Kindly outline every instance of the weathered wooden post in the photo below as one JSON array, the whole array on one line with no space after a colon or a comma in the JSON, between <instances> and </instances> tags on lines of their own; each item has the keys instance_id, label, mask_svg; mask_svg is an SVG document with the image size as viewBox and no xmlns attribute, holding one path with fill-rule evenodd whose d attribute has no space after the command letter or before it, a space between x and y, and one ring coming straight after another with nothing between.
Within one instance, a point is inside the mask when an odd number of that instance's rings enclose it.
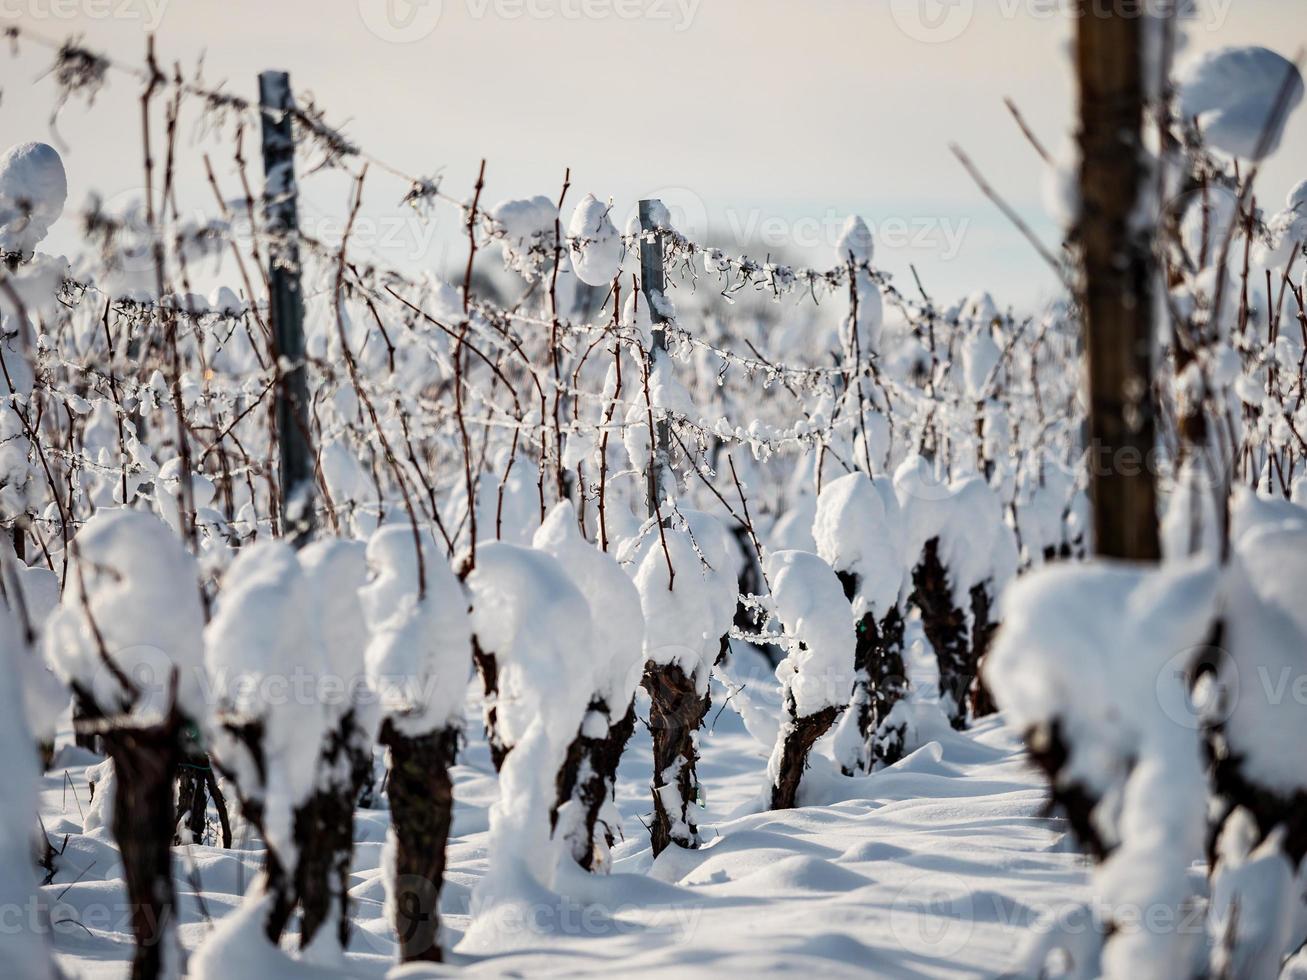
<instances>
[{"instance_id":1,"label":"weathered wooden post","mask_svg":"<svg viewBox=\"0 0 1307 980\"><path fill-rule=\"evenodd\" d=\"M1154 341L1154 228L1143 205L1154 181L1143 141L1146 90L1144 36L1148 20L1116 12L1092 15L1082 8L1077 28L1076 60L1079 83L1081 212L1075 232L1083 254L1083 301L1088 369L1091 485L1096 553L1103 557L1151 561L1160 558L1155 479L1155 408L1152 390L1152 348Z\"/></svg>"},{"instance_id":2,"label":"weathered wooden post","mask_svg":"<svg viewBox=\"0 0 1307 980\"><path fill-rule=\"evenodd\" d=\"M664 326L669 320L665 295L662 231L654 215L665 210L659 200L640 200L639 205L639 217L642 233L640 244L641 272L641 288L653 326L652 333L653 344L649 360L649 370L652 375L656 365L667 356L667 346ZM652 462L647 475L648 516L654 516L665 497L666 482L670 469L670 439L669 424L665 418L654 422Z\"/></svg>"},{"instance_id":3,"label":"weathered wooden post","mask_svg":"<svg viewBox=\"0 0 1307 980\"><path fill-rule=\"evenodd\" d=\"M262 121L262 151L265 170L264 217L271 240L269 254L270 312L279 378L276 412L279 452L282 533L299 547L308 540L313 528L314 456L309 442L307 381L304 361L303 312L298 243L297 186L294 170L293 101L288 72L266 71L258 75Z\"/></svg>"},{"instance_id":4,"label":"weathered wooden post","mask_svg":"<svg viewBox=\"0 0 1307 980\"><path fill-rule=\"evenodd\" d=\"M642 685L650 695L649 725L653 740L653 821L650 828L652 848L655 856L674 843L684 847L697 847L699 840L694 814L699 788L696 770L697 754L696 735L711 704L708 692L699 693L695 675L687 675L678 664L662 664L647 661ZM641 288L650 313L652 340L647 369L651 376L656 369L667 367L666 324L671 323L670 305L666 299L662 223L667 212L659 200L641 200L638 207L641 230ZM670 515L663 513L662 506L676 493L670 454L671 426L666 417L653 420L651 459L647 476L648 515L662 522L660 532L671 527ZM699 570L686 568L684 574L697 577Z\"/></svg>"}]
</instances>

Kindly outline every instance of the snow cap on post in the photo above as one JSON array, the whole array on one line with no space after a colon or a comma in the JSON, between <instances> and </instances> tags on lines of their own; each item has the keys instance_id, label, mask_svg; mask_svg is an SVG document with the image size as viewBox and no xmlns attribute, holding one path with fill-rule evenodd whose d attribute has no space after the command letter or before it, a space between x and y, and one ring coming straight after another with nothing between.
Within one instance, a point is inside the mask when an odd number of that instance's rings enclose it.
<instances>
[{"instance_id":1,"label":"snow cap on post","mask_svg":"<svg viewBox=\"0 0 1307 980\"><path fill-rule=\"evenodd\" d=\"M858 264L870 262L874 253L874 242L872 232L860 216L850 215L846 220L836 244L836 255L839 262L844 263L851 261Z\"/></svg>"}]
</instances>

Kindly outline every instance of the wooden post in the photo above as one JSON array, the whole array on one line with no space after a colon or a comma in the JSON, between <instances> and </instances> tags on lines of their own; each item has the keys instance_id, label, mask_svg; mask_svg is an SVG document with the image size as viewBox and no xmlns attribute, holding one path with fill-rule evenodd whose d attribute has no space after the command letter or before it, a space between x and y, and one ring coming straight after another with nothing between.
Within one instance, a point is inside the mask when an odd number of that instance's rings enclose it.
<instances>
[{"instance_id":1,"label":"wooden post","mask_svg":"<svg viewBox=\"0 0 1307 980\"><path fill-rule=\"evenodd\" d=\"M667 358L667 346L664 325L671 319L666 313L665 282L662 231L654 217L654 212L664 210L659 200L640 200L639 205L639 217L642 233L640 244L641 270L641 288L653 326L652 331L653 348L650 353L649 370L651 375L656 365ZM670 434L668 421L662 419L655 422L653 462L646 476L648 515L654 516L661 501L670 467Z\"/></svg>"},{"instance_id":2,"label":"wooden post","mask_svg":"<svg viewBox=\"0 0 1307 980\"><path fill-rule=\"evenodd\" d=\"M1089 462L1096 553L1105 557L1151 561L1160 559L1154 464L1156 454L1155 401L1152 390L1155 261L1153 254L1154 224L1144 209L1151 173L1142 139L1145 93L1144 18L1110 10L1087 11L1088 0L1080 0L1076 53L1079 90L1082 207L1075 233L1084 257L1083 302L1089 382Z\"/></svg>"},{"instance_id":3,"label":"wooden post","mask_svg":"<svg viewBox=\"0 0 1307 980\"><path fill-rule=\"evenodd\" d=\"M279 450L282 531L297 547L306 542L313 530L314 456L309 442L307 382L304 360L303 309L298 248L297 187L294 170L294 139L290 111L294 105L287 72L267 71L259 75L260 104L262 111L262 149L265 171L264 212L267 229L273 240L270 249L270 312L279 376L276 416Z\"/></svg>"}]
</instances>

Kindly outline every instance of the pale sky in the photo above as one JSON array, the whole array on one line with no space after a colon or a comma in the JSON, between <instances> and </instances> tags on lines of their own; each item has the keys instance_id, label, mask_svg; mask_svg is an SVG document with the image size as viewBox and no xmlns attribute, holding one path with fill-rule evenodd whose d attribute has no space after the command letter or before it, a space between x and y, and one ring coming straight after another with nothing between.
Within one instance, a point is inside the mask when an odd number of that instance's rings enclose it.
<instances>
[{"instance_id":1,"label":"pale sky","mask_svg":"<svg viewBox=\"0 0 1307 980\"><path fill-rule=\"evenodd\" d=\"M469 195L480 158L488 159L485 203L539 193L557 197L565 167L572 167L572 204L587 192L614 199L620 221L644 195L663 197L693 233L731 250L776 248L801 261L827 265L844 215L860 213L878 234L878 261L907 288L913 262L932 293L944 301L986 287L1003 303L1030 305L1054 292L1052 276L1017 233L980 194L947 149L956 140L1050 245L1057 235L1041 204L1042 164L1009 118L1001 100L1012 95L1041 139L1053 149L1070 129L1074 107L1065 47L1073 23L1066 0L424 0L0 0L0 24L11 22L52 37L80 32L86 45L139 62L147 29L154 28L161 59L191 68L203 53L206 78L252 98L259 69L281 68L362 146L411 174L443 173L445 191ZM142 185L138 86L116 75L90 111L75 101L60 117L72 207L81 208L94 188L110 198L129 196ZM401 181L375 172L365 195L361 245L392 266L449 269L464 260L450 211L434 230L400 217ZM1226 45L1263 44L1289 57L1307 41L1307 5L1298 0L1203 0L1190 23L1188 54ZM50 61L45 50L25 45L17 58L0 52L0 143L50 139L51 82L37 78ZM1261 201L1278 210L1289 187L1307 175L1307 108L1299 108L1259 184ZM344 214L346 182L318 175L305 180L305 214ZM73 251L77 229L66 219L47 242L51 251ZM237 193L232 162L209 146L225 193ZM207 186L183 183L184 207L212 205ZM203 178L196 151L188 149L192 177Z\"/></svg>"}]
</instances>

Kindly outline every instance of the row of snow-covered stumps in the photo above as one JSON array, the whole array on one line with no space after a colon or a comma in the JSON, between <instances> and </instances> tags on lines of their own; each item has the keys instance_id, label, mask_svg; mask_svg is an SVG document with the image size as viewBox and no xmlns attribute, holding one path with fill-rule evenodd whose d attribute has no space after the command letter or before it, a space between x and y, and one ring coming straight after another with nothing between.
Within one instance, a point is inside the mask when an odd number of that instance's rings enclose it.
<instances>
[{"instance_id":1,"label":"row of snow-covered stumps","mask_svg":"<svg viewBox=\"0 0 1307 980\"><path fill-rule=\"evenodd\" d=\"M162 975L175 941L170 849L175 840L195 841L206 825L196 778L210 759L234 791L245 821L267 845L261 931L276 945L299 909L301 949L328 931L345 949L350 927L348 890L356 805L376 792L371 771L374 739L388 755L384 790L393 820L385 876L402 960L440 960L439 901L453 810L453 779L467 678L476 670L484 693L484 722L502 796L491 812L489 864L477 905L484 908L516 862L549 888L561 854L588 871L606 872L621 822L614 805L617 769L636 722L635 688L647 691L653 748L651 851L698 846L698 735L709 707L711 670L730 650L729 632L741 597L727 531L713 516L683 508L621 554L635 574L582 536L570 502L556 505L527 548L492 540L452 564L404 525L383 527L367 543L323 538L297 552L280 540L243 547L224 576L206 627L194 559L170 527L146 512L98 513L77 536L76 571L47 631L47 652L91 716L81 726L99 735L117 773L113 820L135 918L137 978ZM964 532L995 499L982 480L926 494L926 462L913 459L891 479L852 473L829 483L819 496L814 533L819 553L776 550L763 562L775 641L788 649L779 669L784 714L767 774L772 808L797 806L810 749L845 715L833 744L837 762L852 776L898 761L905 749L904 623L917 615L940 663L941 703L956 728L991 709L976 671L993 627L990 616L1002 548ZM268 676L298 670L367 680L345 700L282 703L254 695ZM151 625L156 658L136 663L129 639L143 622ZM155 672L152 688L135 681L143 666ZM158 649L170 651L161 673Z\"/></svg>"}]
</instances>

